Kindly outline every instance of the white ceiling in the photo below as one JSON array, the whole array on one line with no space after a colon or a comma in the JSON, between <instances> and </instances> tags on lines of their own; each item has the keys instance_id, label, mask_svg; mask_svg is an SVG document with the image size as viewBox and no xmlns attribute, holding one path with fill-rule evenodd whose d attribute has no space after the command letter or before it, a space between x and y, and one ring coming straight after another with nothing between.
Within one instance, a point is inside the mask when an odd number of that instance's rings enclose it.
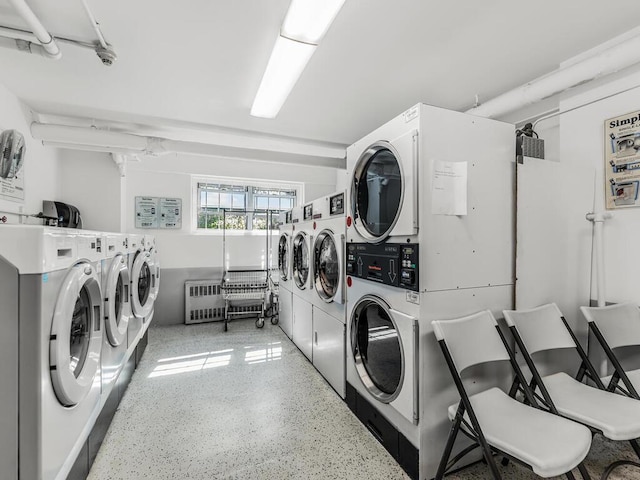
<instances>
[{"instance_id":1,"label":"white ceiling","mask_svg":"<svg viewBox=\"0 0 640 480\"><path fill-rule=\"evenodd\" d=\"M57 61L0 48L0 81L37 112L155 125L171 125L202 129L211 125L349 145L405 109L420 101L456 110L471 108L476 94L484 101L557 68L559 63L639 25L640 1L620 0L614 4L595 0L540 0L528 3L511 0L348 0L275 120L252 118L249 111L288 5L289 0L112 0L99 2L88 0L108 42L114 46L119 59L112 67L104 67L92 51L61 43L63 58ZM52 35L94 41L94 37L79 0L27 0ZM0 0L0 25L27 28L5 0Z\"/></svg>"}]
</instances>

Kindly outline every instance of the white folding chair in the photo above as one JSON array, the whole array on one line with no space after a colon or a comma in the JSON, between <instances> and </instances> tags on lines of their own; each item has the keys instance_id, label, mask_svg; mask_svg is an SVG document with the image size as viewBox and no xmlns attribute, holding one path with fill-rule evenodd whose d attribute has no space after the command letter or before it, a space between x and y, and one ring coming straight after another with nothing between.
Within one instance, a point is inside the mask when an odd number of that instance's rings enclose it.
<instances>
[{"instance_id":1,"label":"white folding chair","mask_svg":"<svg viewBox=\"0 0 640 480\"><path fill-rule=\"evenodd\" d=\"M640 310L636 304L625 303L602 307L581 307L582 312L591 330L603 349L614 369L613 375L607 376L601 379L609 391L619 391L626 395L639 400L640 382L640 369L625 370L613 350L621 347L640 346Z\"/></svg>"},{"instance_id":2,"label":"white folding chair","mask_svg":"<svg viewBox=\"0 0 640 480\"><path fill-rule=\"evenodd\" d=\"M528 310L504 311L505 319L532 374L532 378L529 385L532 391L540 390L542 403L552 412L586 425L595 433L600 433L610 440L628 440L636 453L640 458L640 447L635 439L640 437L640 401L607 391L579 342L570 328L556 304L552 303ZM563 371L542 377L537 369L532 354L558 349L575 349L582 361L575 379ZM597 388L582 383L586 376L596 384Z\"/></svg>"},{"instance_id":3,"label":"white folding chair","mask_svg":"<svg viewBox=\"0 0 640 480\"><path fill-rule=\"evenodd\" d=\"M475 448L480 447L494 479L501 478L493 457L496 454L524 465L543 478L564 474L570 480L575 478L570 471L577 467L585 480L590 478L582 462L590 449L591 433L587 427L535 407L537 403L490 310L472 315L451 320L432 321L433 329L461 398L460 402L449 408L448 415L453 424L439 466L435 479L440 480L458 461ZM512 397L496 386L469 396L463 380L463 372L470 367L497 361L509 361L515 374L521 381L522 392L530 404L529 406L515 399L516 390L512 389ZM451 454L457 435L461 431L475 442L450 461Z\"/></svg>"}]
</instances>

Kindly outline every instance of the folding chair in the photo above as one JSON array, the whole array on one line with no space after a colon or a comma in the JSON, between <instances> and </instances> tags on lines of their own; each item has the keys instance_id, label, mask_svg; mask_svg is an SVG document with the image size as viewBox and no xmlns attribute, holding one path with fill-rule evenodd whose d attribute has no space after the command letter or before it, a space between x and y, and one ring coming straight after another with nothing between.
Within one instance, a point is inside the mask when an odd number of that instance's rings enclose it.
<instances>
[{"instance_id":1,"label":"folding chair","mask_svg":"<svg viewBox=\"0 0 640 480\"><path fill-rule=\"evenodd\" d=\"M608 385L607 389L612 392L617 390L628 396L640 400L638 392L640 388L640 369L626 371L613 351L619 347L640 346L640 310L636 304L628 303L601 307L581 307L581 311L588 322L589 327L600 344L614 369L613 375L601 378L604 384ZM618 384L621 380L623 385Z\"/></svg>"},{"instance_id":2,"label":"folding chair","mask_svg":"<svg viewBox=\"0 0 640 480\"><path fill-rule=\"evenodd\" d=\"M582 462L590 449L591 435L589 429L579 424L535 407L537 403L522 374L495 319L490 311L483 311L472 315L456 319L432 322L434 332L461 398L459 403L449 408L448 415L453 424L435 478L439 480L460 460L475 448L480 447L494 479L501 479L493 455L498 455L524 465L543 478L564 474L570 480L575 478L570 471L577 467L585 480L590 478ZM467 394L462 375L466 369L473 366L498 361L509 361L514 372L522 381L522 392L531 405L527 405L515 399L517 391L513 388L510 396L496 386L472 395ZM474 444L466 448L450 461L451 453L459 431L473 440Z\"/></svg>"},{"instance_id":3,"label":"folding chair","mask_svg":"<svg viewBox=\"0 0 640 480\"><path fill-rule=\"evenodd\" d=\"M621 441L628 440L636 454L640 458L640 447L635 439L640 437L640 401L607 391L583 349L556 304L552 303L528 310L504 311L505 319L532 375L529 387L535 393L538 388L543 398L537 397L550 411L581 423L590 428L593 433L600 433L608 439ZM575 378L562 371L542 377L537 369L532 354L558 349L575 349L582 361ZM591 379L598 388L582 383L586 376Z\"/></svg>"}]
</instances>

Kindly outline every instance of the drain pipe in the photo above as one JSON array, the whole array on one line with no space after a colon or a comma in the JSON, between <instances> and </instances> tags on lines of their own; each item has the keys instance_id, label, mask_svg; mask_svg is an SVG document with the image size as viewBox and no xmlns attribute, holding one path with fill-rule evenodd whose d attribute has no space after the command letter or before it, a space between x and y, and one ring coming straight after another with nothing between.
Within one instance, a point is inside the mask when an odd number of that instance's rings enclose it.
<instances>
[{"instance_id":1,"label":"drain pipe","mask_svg":"<svg viewBox=\"0 0 640 480\"><path fill-rule=\"evenodd\" d=\"M55 59L60 59L62 55L58 46L53 37L49 33L28 5L25 0L9 0L9 3L15 8L18 13L24 20L32 31L34 35L41 44L48 57Z\"/></svg>"},{"instance_id":2,"label":"drain pipe","mask_svg":"<svg viewBox=\"0 0 640 480\"><path fill-rule=\"evenodd\" d=\"M466 111L466 113L489 118L494 118L553 96L576 86L586 83L603 76L611 74L640 62L640 35L636 35L579 62L558 69L550 73L514 89Z\"/></svg>"},{"instance_id":3,"label":"drain pipe","mask_svg":"<svg viewBox=\"0 0 640 480\"><path fill-rule=\"evenodd\" d=\"M596 261L596 275L597 297L597 306L599 307L606 306L605 280L604 263L604 222L612 217L612 214L608 212L596 212L586 214L586 219L594 223L594 246Z\"/></svg>"}]
</instances>

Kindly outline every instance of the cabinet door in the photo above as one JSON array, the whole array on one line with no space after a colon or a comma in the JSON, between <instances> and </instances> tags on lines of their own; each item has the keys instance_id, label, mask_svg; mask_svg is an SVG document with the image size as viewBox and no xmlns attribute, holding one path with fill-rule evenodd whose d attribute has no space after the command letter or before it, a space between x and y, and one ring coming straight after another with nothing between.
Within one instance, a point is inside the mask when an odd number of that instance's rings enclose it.
<instances>
[{"instance_id":1,"label":"cabinet door","mask_svg":"<svg viewBox=\"0 0 640 480\"><path fill-rule=\"evenodd\" d=\"M312 304L293 294L293 317L292 340L296 345L309 360L312 360Z\"/></svg>"},{"instance_id":2,"label":"cabinet door","mask_svg":"<svg viewBox=\"0 0 640 480\"><path fill-rule=\"evenodd\" d=\"M278 323L285 334L291 339L292 337L293 320L292 301L292 293L282 288L279 293L279 312Z\"/></svg>"},{"instance_id":3,"label":"cabinet door","mask_svg":"<svg viewBox=\"0 0 640 480\"><path fill-rule=\"evenodd\" d=\"M316 368L340 396L345 399L345 325L338 320L319 309L314 307L313 310L313 363Z\"/></svg>"}]
</instances>

